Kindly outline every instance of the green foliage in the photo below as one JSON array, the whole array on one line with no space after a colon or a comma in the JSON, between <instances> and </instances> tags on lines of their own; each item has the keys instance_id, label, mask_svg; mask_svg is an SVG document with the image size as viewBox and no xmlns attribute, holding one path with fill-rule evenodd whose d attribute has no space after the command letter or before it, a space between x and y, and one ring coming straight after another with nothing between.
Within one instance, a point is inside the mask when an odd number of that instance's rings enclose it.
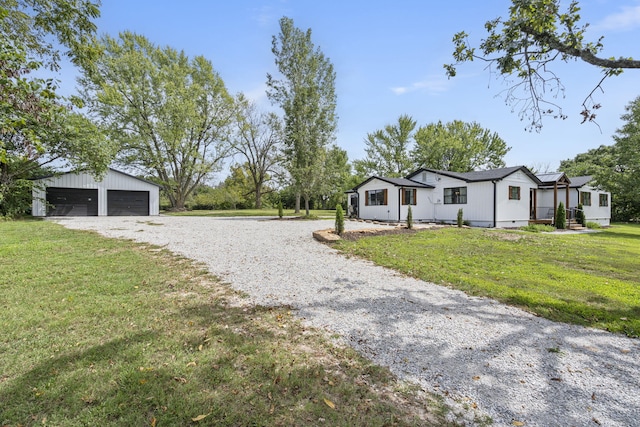
<instances>
[{"instance_id":1,"label":"green foliage","mask_svg":"<svg viewBox=\"0 0 640 427\"><path fill-rule=\"evenodd\" d=\"M556 210L555 221L555 227L558 229L565 229L566 227L566 211L563 202L560 202Z\"/></svg>"},{"instance_id":2,"label":"green foliage","mask_svg":"<svg viewBox=\"0 0 640 427\"><path fill-rule=\"evenodd\" d=\"M283 208L282 201L279 201L278 204L278 216L279 218L283 218Z\"/></svg>"},{"instance_id":3,"label":"green foliage","mask_svg":"<svg viewBox=\"0 0 640 427\"><path fill-rule=\"evenodd\" d=\"M612 219L618 221L628 221L640 217L640 167L640 149L640 96L626 106L626 112L621 117L624 123L614 136L615 143L610 146L602 146L577 155L574 159L562 161L559 169L570 176L593 175L596 186L611 193L611 205Z\"/></svg>"},{"instance_id":4,"label":"green foliage","mask_svg":"<svg viewBox=\"0 0 640 427\"><path fill-rule=\"evenodd\" d=\"M504 78L510 86L504 93L506 102L516 108L521 119L527 122L527 130L541 130L543 117L566 118L561 107L556 103L556 99L563 96L564 86L552 66L553 61L579 59L604 69L604 78L620 74L624 68L640 68L640 61L629 58L605 58L596 56L603 50L602 37L595 42L588 42L584 40L588 24L580 24L578 1L572 1L564 12L560 10L560 0L513 0L507 18L500 17L486 22L485 27L488 34L477 48L470 44L467 33L463 31L456 34L453 39L454 46L453 57L456 63L444 65L448 77L454 77L459 64L477 59L489 62L488 68ZM581 113L583 121L593 121L596 117L594 111L601 107L591 98L596 89L601 87L602 81L598 81L594 90L584 100Z\"/></svg>"},{"instance_id":5,"label":"green foliage","mask_svg":"<svg viewBox=\"0 0 640 427\"><path fill-rule=\"evenodd\" d=\"M398 119L398 124L388 124L384 128L368 134L365 141L366 147L365 146L366 157L362 160L355 160L354 165L360 175L368 176L373 175L391 177L402 177L410 173L414 168L414 162L409 153L410 149L414 142L413 133L417 122L407 115L401 115Z\"/></svg>"},{"instance_id":6,"label":"green foliage","mask_svg":"<svg viewBox=\"0 0 640 427\"><path fill-rule=\"evenodd\" d=\"M341 241L336 247L352 255L363 257L381 265L429 282L447 285L474 295L486 296L527 310L553 320L590 326L635 337L640 336L640 313L637 308L640 297L640 277L637 273L640 256L640 225L617 225L597 233L581 234L536 234L502 230L450 227L437 230L426 230L410 235L367 237L354 241Z\"/></svg>"},{"instance_id":7,"label":"green foliage","mask_svg":"<svg viewBox=\"0 0 640 427\"><path fill-rule=\"evenodd\" d=\"M343 210L341 205L336 206L335 221L335 230L336 234L341 235L343 234L345 225L344 219L344 215Z\"/></svg>"},{"instance_id":8,"label":"green foliage","mask_svg":"<svg viewBox=\"0 0 640 427\"><path fill-rule=\"evenodd\" d=\"M105 171L113 155L113 147L100 131L86 118L72 111L66 99L56 93L58 88L54 79L46 77L47 71L45 65L54 70L59 68L60 54L58 48L53 48L52 35L64 47L69 48L68 55L75 63L90 64L96 55L87 44L96 28L91 20L99 15L97 5L89 1L75 2L60 0L41 0L27 1L4 1L0 5L0 111L0 214L12 217L22 215L28 208L27 197L29 184L25 181L34 177L43 164L56 164L62 167L87 169L97 177Z\"/></svg>"},{"instance_id":9,"label":"green foliage","mask_svg":"<svg viewBox=\"0 0 640 427\"><path fill-rule=\"evenodd\" d=\"M585 226L589 229L601 229L602 227L599 223L590 221L588 222L586 222Z\"/></svg>"},{"instance_id":10,"label":"green foliage","mask_svg":"<svg viewBox=\"0 0 640 427\"><path fill-rule=\"evenodd\" d=\"M504 157L510 149L504 140L500 138L498 134L482 128L478 123L467 123L457 120L444 124L440 122L421 127L416 131L415 136L416 145L411 154L417 168L422 167L449 171L464 172L505 167Z\"/></svg>"},{"instance_id":11,"label":"green foliage","mask_svg":"<svg viewBox=\"0 0 640 427\"><path fill-rule=\"evenodd\" d=\"M408 208L406 220L407 228L409 229L413 229L413 217L411 205L409 205Z\"/></svg>"},{"instance_id":12,"label":"green foliage","mask_svg":"<svg viewBox=\"0 0 640 427\"><path fill-rule=\"evenodd\" d=\"M130 32L123 32L117 40L105 35L101 41L102 55L92 68L86 68L80 82L83 88L83 98L91 112L101 119L111 139L119 144L118 162L143 171L161 185L174 209L183 209L190 195L209 176L220 169L222 160L230 153L230 128L236 111L232 97L228 94L223 82L209 61L200 55L190 60L185 53L168 47L160 48L144 37Z\"/></svg>"},{"instance_id":13,"label":"green foliage","mask_svg":"<svg viewBox=\"0 0 640 427\"><path fill-rule=\"evenodd\" d=\"M251 179L251 189L255 198L254 207L259 210L262 206L262 197L265 191L270 191L265 184L271 180L271 174L277 171L277 167L281 161L282 145L284 139L283 126L280 119L273 113L264 113L257 110L256 106L240 95L237 101L239 109L237 116L237 129L233 144L233 150L246 158L245 167Z\"/></svg>"},{"instance_id":14,"label":"green foliage","mask_svg":"<svg viewBox=\"0 0 640 427\"><path fill-rule=\"evenodd\" d=\"M576 215L576 221L580 224L584 226L586 222L586 220L584 212L584 208L582 204L578 204Z\"/></svg>"},{"instance_id":15,"label":"green foliage","mask_svg":"<svg viewBox=\"0 0 640 427\"><path fill-rule=\"evenodd\" d=\"M520 226L520 230L530 232L536 233L543 232L552 232L556 230L554 226L542 224L529 224L529 225L521 227Z\"/></svg>"},{"instance_id":16,"label":"green foliage","mask_svg":"<svg viewBox=\"0 0 640 427\"><path fill-rule=\"evenodd\" d=\"M463 214L463 210L464 209L460 208L457 213L457 225L459 228L463 226L464 225Z\"/></svg>"},{"instance_id":17,"label":"green foliage","mask_svg":"<svg viewBox=\"0 0 640 427\"><path fill-rule=\"evenodd\" d=\"M334 138L337 119L336 113L335 72L330 61L312 42L310 29L304 32L295 26L291 18L283 17L280 21L280 34L272 38L272 49L277 67L282 76L281 81L267 74L267 95L272 102L277 104L284 110L285 130L285 148L286 166L292 179L297 194L304 198L306 211L308 216L310 199L319 192L323 179L323 169L326 157L326 147Z\"/></svg>"},{"instance_id":18,"label":"green foliage","mask_svg":"<svg viewBox=\"0 0 640 427\"><path fill-rule=\"evenodd\" d=\"M345 191L349 190L352 186L350 188L351 167L348 160L347 151L335 145L331 145L326 151L325 162L322 179L318 188L318 192L314 198L321 202L313 204L318 208L325 209L333 209L345 202Z\"/></svg>"}]
</instances>

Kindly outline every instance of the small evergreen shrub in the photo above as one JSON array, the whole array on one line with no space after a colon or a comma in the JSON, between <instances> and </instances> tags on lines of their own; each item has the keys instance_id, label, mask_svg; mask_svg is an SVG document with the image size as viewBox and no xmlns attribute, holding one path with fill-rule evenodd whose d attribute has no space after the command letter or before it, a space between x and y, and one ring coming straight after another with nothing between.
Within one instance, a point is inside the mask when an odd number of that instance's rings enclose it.
<instances>
[{"instance_id":1,"label":"small evergreen shrub","mask_svg":"<svg viewBox=\"0 0 640 427\"><path fill-rule=\"evenodd\" d=\"M336 234L341 235L344 231L344 215L342 207L339 203L336 207L335 229Z\"/></svg>"},{"instance_id":2,"label":"small evergreen shrub","mask_svg":"<svg viewBox=\"0 0 640 427\"><path fill-rule=\"evenodd\" d=\"M412 229L413 228L413 224L412 209L410 205L409 204L406 221L407 227L408 229Z\"/></svg>"},{"instance_id":3,"label":"small evergreen shrub","mask_svg":"<svg viewBox=\"0 0 640 427\"><path fill-rule=\"evenodd\" d=\"M580 225L585 226L586 224L586 220L585 215L583 209L583 205L581 204L579 204L577 209L579 210L576 213L576 220Z\"/></svg>"},{"instance_id":4,"label":"small evergreen shrub","mask_svg":"<svg viewBox=\"0 0 640 427\"><path fill-rule=\"evenodd\" d=\"M601 229L602 227L599 223L595 222L588 221L590 222L586 222L585 226L590 229Z\"/></svg>"},{"instance_id":5,"label":"small evergreen shrub","mask_svg":"<svg viewBox=\"0 0 640 427\"><path fill-rule=\"evenodd\" d=\"M278 204L278 215L281 220L283 217L283 208L282 201L279 201Z\"/></svg>"},{"instance_id":6,"label":"small evergreen shrub","mask_svg":"<svg viewBox=\"0 0 640 427\"><path fill-rule=\"evenodd\" d=\"M566 227L566 212L564 204L561 201L559 204L556 212L555 225L557 229L565 229Z\"/></svg>"},{"instance_id":7,"label":"small evergreen shrub","mask_svg":"<svg viewBox=\"0 0 640 427\"><path fill-rule=\"evenodd\" d=\"M460 208L457 213L457 225L460 229L462 227L464 223L463 218L463 210L464 209Z\"/></svg>"}]
</instances>

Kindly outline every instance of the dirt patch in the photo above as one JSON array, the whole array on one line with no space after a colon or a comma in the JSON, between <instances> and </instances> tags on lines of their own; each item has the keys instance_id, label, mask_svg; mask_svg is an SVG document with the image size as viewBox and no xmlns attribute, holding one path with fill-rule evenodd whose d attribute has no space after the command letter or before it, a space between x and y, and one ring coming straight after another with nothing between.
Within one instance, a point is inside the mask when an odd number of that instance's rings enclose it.
<instances>
[{"instance_id":1,"label":"dirt patch","mask_svg":"<svg viewBox=\"0 0 640 427\"><path fill-rule=\"evenodd\" d=\"M385 235L408 234L412 234L416 233L417 229L409 229L405 227L396 227L387 229L381 228L369 229L351 230L343 232L341 238L345 240L355 241L361 238L366 237Z\"/></svg>"}]
</instances>

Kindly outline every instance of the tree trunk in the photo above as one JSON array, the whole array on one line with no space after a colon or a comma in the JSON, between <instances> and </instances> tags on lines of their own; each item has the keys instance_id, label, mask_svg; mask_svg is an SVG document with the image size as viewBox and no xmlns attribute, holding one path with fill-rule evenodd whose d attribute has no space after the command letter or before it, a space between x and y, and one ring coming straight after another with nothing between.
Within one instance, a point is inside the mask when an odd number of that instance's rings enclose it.
<instances>
[{"instance_id":1,"label":"tree trunk","mask_svg":"<svg viewBox=\"0 0 640 427\"><path fill-rule=\"evenodd\" d=\"M255 194L255 208L257 209L261 209L261 201L262 193L260 188L257 188Z\"/></svg>"},{"instance_id":2,"label":"tree trunk","mask_svg":"<svg viewBox=\"0 0 640 427\"><path fill-rule=\"evenodd\" d=\"M309 197L305 196L305 207L306 215L308 218L310 214L309 203Z\"/></svg>"},{"instance_id":3,"label":"tree trunk","mask_svg":"<svg viewBox=\"0 0 640 427\"><path fill-rule=\"evenodd\" d=\"M300 202L301 196L299 192L297 193L296 194L295 209L294 213L299 214L300 212Z\"/></svg>"}]
</instances>

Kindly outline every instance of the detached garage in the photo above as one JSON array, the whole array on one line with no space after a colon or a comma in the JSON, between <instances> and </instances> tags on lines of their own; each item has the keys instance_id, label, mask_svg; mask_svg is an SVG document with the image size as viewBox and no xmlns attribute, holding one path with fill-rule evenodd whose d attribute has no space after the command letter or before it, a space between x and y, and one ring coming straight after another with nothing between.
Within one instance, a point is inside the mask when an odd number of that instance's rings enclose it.
<instances>
[{"instance_id":1,"label":"detached garage","mask_svg":"<svg viewBox=\"0 0 640 427\"><path fill-rule=\"evenodd\" d=\"M102 181L98 182L88 173L78 173L70 172L57 176L39 179L34 186L33 193L32 216L146 216L159 214L159 185L110 168Z\"/></svg>"}]
</instances>

